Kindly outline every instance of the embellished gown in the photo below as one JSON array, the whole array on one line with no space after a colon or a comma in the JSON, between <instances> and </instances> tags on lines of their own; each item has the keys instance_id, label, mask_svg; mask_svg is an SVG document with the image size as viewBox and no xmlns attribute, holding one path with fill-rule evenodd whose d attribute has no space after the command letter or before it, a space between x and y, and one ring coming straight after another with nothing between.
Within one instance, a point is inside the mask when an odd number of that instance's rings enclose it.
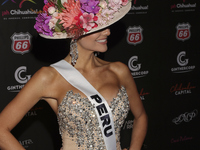
<instances>
[{"instance_id":1,"label":"embellished gown","mask_svg":"<svg viewBox=\"0 0 200 150\"><path fill-rule=\"evenodd\" d=\"M68 91L61 103L58 107L58 113L57 117L58 119L59 129L62 139L62 150L106 150L105 144L103 138L96 114L92 104L87 98L83 98L78 94L74 94L73 91ZM116 150L121 150L120 143L120 130L128 113L129 109L129 103L127 94L126 89L122 86L117 95L112 101L110 106L112 113L114 123L116 140Z\"/></svg>"}]
</instances>

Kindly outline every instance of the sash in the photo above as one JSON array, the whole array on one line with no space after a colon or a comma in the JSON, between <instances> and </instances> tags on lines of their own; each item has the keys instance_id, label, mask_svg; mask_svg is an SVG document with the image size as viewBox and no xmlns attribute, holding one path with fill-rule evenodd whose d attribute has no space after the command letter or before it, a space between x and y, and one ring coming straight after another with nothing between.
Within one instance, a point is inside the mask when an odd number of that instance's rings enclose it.
<instances>
[{"instance_id":1,"label":"sash","mask_svg":"<svg viewBox=\"0 0 200 150\"><path fill-rule=\"evenodd\" d=\"M66 61L64 60L62 60L52 65L50 65L54 68L73 86L79 90L86 95L91 102L95 107L94 108L99 122L106 147L107 150L116 150L116 144L115 131L113 119L111 110L107 102L99 92L87 81L81 73Z\"/></svg>"}]
</instances>

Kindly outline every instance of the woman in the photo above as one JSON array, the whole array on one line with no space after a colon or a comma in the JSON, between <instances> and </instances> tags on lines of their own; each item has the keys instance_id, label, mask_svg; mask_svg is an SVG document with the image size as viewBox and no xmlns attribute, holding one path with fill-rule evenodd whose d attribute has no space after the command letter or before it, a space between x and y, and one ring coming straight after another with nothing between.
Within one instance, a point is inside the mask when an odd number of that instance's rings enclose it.
<instances>
[{"instance_id":1,"label":"woman","mask_svg":"<svg viewBox=\"0 0 200 150\"><path fill-rule=\"evenodd\" d=\"M55 39L64 38L72 38L72 42L70 48L70 52L65 59L48 67L44 67L39 70L35 74L18 94L6 107L0 114L0 148L3 150L22 150L24 149L10 132L30 109L41 99L46 100L57 115L58 119L59 127L63 142L62 150L74 150L83 149L92 150L96 149L109 150L121 150L119 137L120 129L125 119L130 108L135 118L133 128L130 150L140 150L146 134L147 126L147 117L138 93L136 86L127 66L119 62L110 62L104 61L95 56L93 52L103 52L107 51L107 38L110 34L110 30L107 27L121 18L127 13L131 6L130 2L115 1L115 4L111 1L72 1L64 2L59 0L56 2L45 2L44 13L38 17L35 27L42 37ZM105 18L104 10L108 8L111 10L111 5L113 9L112 13L107 14ZM92 4L91 10L87 7ZM46 24L41 25L42 23L48 23L48 29Z\"/></svg>"}]
</instances>

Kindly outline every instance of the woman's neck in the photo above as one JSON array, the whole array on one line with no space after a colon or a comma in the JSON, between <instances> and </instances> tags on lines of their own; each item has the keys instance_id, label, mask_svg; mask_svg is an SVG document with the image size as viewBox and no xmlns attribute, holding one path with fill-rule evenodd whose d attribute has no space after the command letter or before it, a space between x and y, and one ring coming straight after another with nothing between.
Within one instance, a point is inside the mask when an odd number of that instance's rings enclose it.
<instances>
[{"instance_id":1,"label":"woman's neck","mask_svg":"<svg viewBox=\"0 0 200 150\"><path fill-rule=\"evenodd\" d=\"M91 51L87 51L83 52L79 51L78 54L78 58L75 65L74 66L76 69L84 71L88 71L94 69L94 68L99 66L101 65L96 56L93 55L95 54ZM70 54L68 54L68 56L64 59L69 63L71 63L71 59L72 61Z\"/></svg>"}]
</instances>

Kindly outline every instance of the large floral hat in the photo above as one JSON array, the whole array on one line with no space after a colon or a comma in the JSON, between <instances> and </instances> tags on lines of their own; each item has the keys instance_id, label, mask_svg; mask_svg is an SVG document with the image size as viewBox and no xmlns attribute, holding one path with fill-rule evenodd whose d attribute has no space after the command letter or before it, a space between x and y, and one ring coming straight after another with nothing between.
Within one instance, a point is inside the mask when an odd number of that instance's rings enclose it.
<instances>
[{"instance_id":1,"label":"large floral hat","mask_svg":"<svg viewBox=\"0 0 200 150\"><path fill-rule=\"evenodd\" d=\"M45 38L52 39L77 38L83 35L94 32L109 26L119 20L128 13L131 7L131 2L128 0L44 0L45 5L43 8L43 12L39 14L36 19L36 23L34 27L41 36Z\"/></svg>"}]
</instances>

